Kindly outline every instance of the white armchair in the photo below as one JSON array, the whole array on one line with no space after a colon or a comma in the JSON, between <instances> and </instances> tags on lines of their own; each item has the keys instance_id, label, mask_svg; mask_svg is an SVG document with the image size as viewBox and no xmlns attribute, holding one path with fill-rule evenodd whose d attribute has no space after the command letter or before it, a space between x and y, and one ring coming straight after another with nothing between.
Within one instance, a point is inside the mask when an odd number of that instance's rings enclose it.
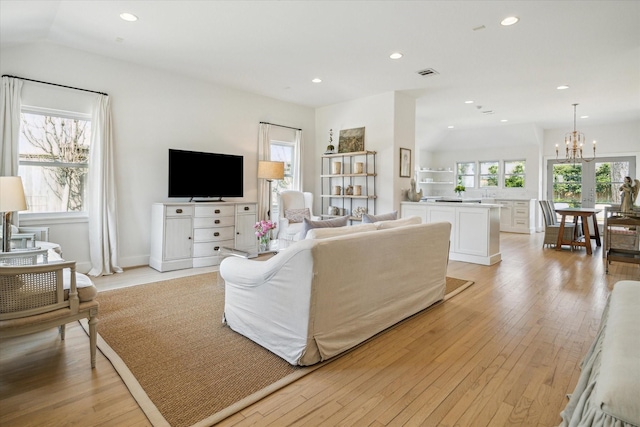
<instances>
[{"instance_id":1,"label":"white armchair","mask_svg":"<svg viewBox=\"0 0 640 427\"><path fill-rule=\"evenodd\" d=\"M300 210L309 209L309 219L315 221L321 218L317 216L313 216L313 194L309 192L304 192L288 190L279 193L278 198L279 215L278 216L278 239L288 241L302 240L300 234L303 229L303 223L301 219L299 222L292 222L287 216L287 210Z\"/></svg>"}]
</instances>

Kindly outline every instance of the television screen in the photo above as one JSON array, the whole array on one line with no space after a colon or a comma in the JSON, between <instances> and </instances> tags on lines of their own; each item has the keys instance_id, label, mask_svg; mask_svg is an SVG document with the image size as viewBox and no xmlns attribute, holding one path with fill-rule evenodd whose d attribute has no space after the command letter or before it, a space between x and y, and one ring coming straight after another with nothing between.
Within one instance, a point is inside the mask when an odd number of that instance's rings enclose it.
<instances>
[{"instance_id":1,"label":"television screen","mask_svg":"<svg viewBox=\"0 0 640 427\"><path fill-rule=\"evenodd\" d=\"M169 149L169 174L168 197L214 198L231 197L243 197L243 156Z\"/></svg>"}]
</instances>

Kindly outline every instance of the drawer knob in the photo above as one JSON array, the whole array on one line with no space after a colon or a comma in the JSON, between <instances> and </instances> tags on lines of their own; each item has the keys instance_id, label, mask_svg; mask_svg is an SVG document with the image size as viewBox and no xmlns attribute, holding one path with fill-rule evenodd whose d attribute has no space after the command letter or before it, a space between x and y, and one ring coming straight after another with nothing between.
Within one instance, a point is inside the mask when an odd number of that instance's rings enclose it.
<instances>
[{"instance_id":1,"label":"drawer knob","mask_svg":"<svg viewBox=\"0 0 640 427\"><path fill-rule=\"evenodd\" d=\"M218 251L220 248L221 247L218 246L214 247L214 251Z\"/></svg>"},{"instance_id":2,"label":"drawer knob","mask_svg":"<svg viewBox=\"0 0 640 427\"><path fill-rule=\"evenodd\" d=\"M220 220L215 220L214 222L215 224L219 224L220 222Z\"/></svg>"},{"instance_id":3,"label":"drawer knob","mask_svg":"<svg viewBox=\"0 0 640 427\"><path fill-rule=\"evenodd\" d=\"M176 213L181 214L179 213L183 213L183 210L181 209L176 209Z\"/></svg>"},{"instance_id":4,"label":"drawer knob","mask_svg":"<svg viewBox=\"0 0 640 427\"><path fill-rule=\"evenodd\" d=\"M217 214L221 213L220 212L219 208L218 210L217 208L214 212Z\"/></svg>"},{"instance_id":5,"label":"drawer knob","mask_svg":"<svg viewBox=\"0 0 640 427\"><path fill-rule=\"evenodd\" d=\"M248 205L247 207L246 205L244 208L245 211L248 211L249 209Z\"/></svg>"},{"instance_id":6,"label":"drawer knob","mask_svg":"<svg viewBox=\"0 0 640 427\"><path fill-rule=\"evenodd\" d=\"M219 232L215 232L214 235L214 237L217 237L221 234Z\"/></svg>"}]
</instances>

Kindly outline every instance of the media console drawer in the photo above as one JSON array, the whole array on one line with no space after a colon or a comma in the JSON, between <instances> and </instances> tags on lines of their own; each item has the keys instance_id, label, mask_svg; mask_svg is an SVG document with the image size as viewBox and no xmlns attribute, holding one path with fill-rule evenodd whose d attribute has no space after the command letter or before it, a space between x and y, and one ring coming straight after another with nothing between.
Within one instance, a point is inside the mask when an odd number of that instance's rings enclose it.
<instances>
[{"instance_id":1,"label":"media console drawer","mask_svg":"<svg viewBox=\"0 0 640 427\"><path fill-rule=\"evenodd\" d=\"M234 205L212 205L195 205L195 217L221 217L228 216L233 217L235 213Z\"/></svg>"},{"instance_id":2,"label":"media console drawer","mask_svg":"<svg viewBox=\"0 0 640 427\"><path fill-rule=\"evenodd\" d=\"M215 227L220 227L233 226L235 223L234 216L226 217L197 217L197 215L194 219L194 229L202 228Z\"/></svg>"}]
</instances>

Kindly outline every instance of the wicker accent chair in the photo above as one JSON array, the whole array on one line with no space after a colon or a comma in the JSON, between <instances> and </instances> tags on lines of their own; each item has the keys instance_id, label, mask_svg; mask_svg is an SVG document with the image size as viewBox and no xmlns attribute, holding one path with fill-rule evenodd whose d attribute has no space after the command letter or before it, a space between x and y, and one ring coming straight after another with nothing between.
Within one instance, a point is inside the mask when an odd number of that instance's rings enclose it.
<instances>
[{"instance_id":1,"label":"wicker accent chair","mask_svg":"<svg viewBox=\"0 0 640 427\"><path fill-rule=\"evenodd\" d=\"M79 296L79 289L77 282L75 260L48 264L28 265L19 265L21 262L0 263L0 339L29 334L58 326L62 341L65 337L65 324L84 318L88 319L89 327L91 367L95 367L96 354L98 302L94 299L96 291L89 278L87 284L84 275L79 274L85 282Z\"/></svg>"},{"instance_id":2,"label":"wicker accent chair","mask_svg":"<svg viewBox=\"0 0 640 427\"><path fill-rule=\"evenodd\" d=\"M543 244L543 249L545 246L556 247L558 236L560 226L552 202L545 200L540 200L539 202L543 215L545 226L545 234ZM564 230L564 240L571 241L577 231L574 223L566 223ZM571 249L573 249L572 245Z\"/></svg>"}]
</instances>

